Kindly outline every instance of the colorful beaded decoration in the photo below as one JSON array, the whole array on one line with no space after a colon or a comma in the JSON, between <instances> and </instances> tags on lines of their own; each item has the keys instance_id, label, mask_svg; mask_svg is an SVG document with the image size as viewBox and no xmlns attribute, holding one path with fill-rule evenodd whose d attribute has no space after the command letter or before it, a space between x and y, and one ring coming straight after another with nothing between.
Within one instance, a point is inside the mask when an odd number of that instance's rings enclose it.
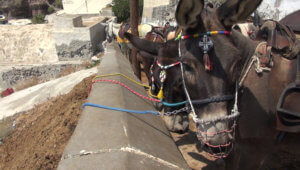
<instances>
[{"instance_id":1,"label":"colorful beaded decoration","mask_svg":"<svg viewBox=\"0 0 300 170\"><path fill-rule=\"evenodd\" d=\"M231 33L228 31L208 31L210 32L203 33L199 33L190 35L186 35L182 36L181 33L179 34L175 40L183 39L196 38L201 37L205 35L209 35L207 36L214 35L228 35Z\"/></svg>"},{"instance_id":2,"label":"colorful beaded decoration","mask_svg":"<svg viewBox=\"0 0 300 170\"><path fill-rule=\"evenodd\" d=\"M153 70L153 63L150 68L151 80L151 90L154 91L155 91L154 77Z\"/></svg>"},{"instance_id":3,"label":"colorful beaded decoration","mask_svg":"<svg viewBox=\"0 0 300 170\"><path fill-rule=\"evenodd\" d=\"M157 60L157 65L162 69L168 69L169 68L177 65L181 63L179 62L178 62L168 65L165 66L161 65Z\"/></svg>"},{"instance_id":4,"label":"colorful beaded decoration","mask_svg":"<svg viewBox=\"0 0 300 170\"><path fill-rule=\"evenodd\" d=\"M160 72L159 76L161 85L160 89L157 95L157 98L162 99L163 97L163 83L165 82L167 74L166 73L166 69L168 69L172 67L180 64L180 62L172 63L174 64L166 65L167 66L161 65L157 60L156 64L161 68L159 69L163 69ZM150 70L151 76L151 80L152 84L151 87L152 89L150 90L155 90L154 82L153 65L151 65Z\"/></svg>"},{"instance_id":5,"label":"colorful beaded decoration","mask_svg":"<svg viewBox=\"0 0 300 170\"><path fill-rule=\"evenodd\" d=\"M184 40L185 39L196 38L201 37L201 39L199 42L199 47L202 49L203 53L203 61L205 68L206 71L211 71L213 68L213 64L209 57L208 52L212 49L213 45L213 43L208 36L215 35L228 35L231 33L228 31L210 31L205 33L201 33L190 35L186 35L182 36L181 33L177 36L175 40L180 40L180 39Z\"/></svg>"}]
</instances>

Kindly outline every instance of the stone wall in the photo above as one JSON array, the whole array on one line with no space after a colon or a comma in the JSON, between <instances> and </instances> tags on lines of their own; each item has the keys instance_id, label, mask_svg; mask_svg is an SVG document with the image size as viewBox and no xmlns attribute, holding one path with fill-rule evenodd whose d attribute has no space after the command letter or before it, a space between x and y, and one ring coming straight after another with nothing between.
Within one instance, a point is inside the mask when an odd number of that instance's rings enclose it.
<instances>
[{"instance_id":1,"label":"stone wall","mask_svg":"<svg viewBox=\"0 0 300 170\"><path fill-rule=\"evenodd\" d=\"M179 0L169 0L165 1L151 0L144 0L143 19L141 20L145 23L154 23L163 26L167 21L174 20L175 17L174 16L177 4L178 4Z\"/></svg>"},{"instance_id":2,"label":"stone wall","mask_svg":"<svg viewBox=\"0 0 300 170\"><path fill-rule=\"evenodd\" d=\"M101 21L87 26L83 26L81 16L75 15L63 15L61 16L56 16L54 19L54 25L55 29L52 34L54 39L58 57L60 61L75 60L80 60L89 59L96 53L103 50L103 48L101 45L105 38L104 24L100 23Z\"/></svg>"},{"instance_id":3,"label":"stone wall","mask_svg":"<svg viewBox=\"0 0 300 170\"><path fill-rule=\"evenodd\" d=\"M0 90L2 90L8 87L10 87L14 86L17 82L22 81L26 79L36 77L40 80L47 80L55 78L56 76L64 70L69 67L73 67L75 69L80 69L81 65L82 64L50 64L50 65L30 66L14 67L11 69L4 71L0 72Z\"/></svg>"},{"instance_id":4,"label":"stone wall","mask_svg":"<svg viewBox=\"0 0 300 170\"><path fill-rule=\"evenodd\" d=\"M259 14L263 19L267 19L280 20L289 14L300 9L300 1L298 0L264 0L258 9ZM298 20L297 22L299 22Z\"/></svg>"},{"instance_id":5,"label":"stone wall","mask_svg":"<svg viewBox=\"0 0 300 170\"><path fill-rule=\"evenodd\" d=\"M34 25L24 25L20 26L10 25L0 25L0 64L13 64L11 65L19 64L24 64L22 65L31 64L40 64L58 62L58 57L56 53L55 44L51 34L53 30L53 26L45 24L36 24Z\"/></svg>"}]
</instances>

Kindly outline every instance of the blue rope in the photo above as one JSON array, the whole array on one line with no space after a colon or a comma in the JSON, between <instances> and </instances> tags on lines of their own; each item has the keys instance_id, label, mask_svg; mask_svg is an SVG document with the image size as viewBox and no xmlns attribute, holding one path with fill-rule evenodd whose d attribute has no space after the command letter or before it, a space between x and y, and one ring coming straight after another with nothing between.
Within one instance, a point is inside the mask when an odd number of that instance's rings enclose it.
<instances>
[{"instance_id":1,"label":"blue rope","mask_svg":"<svg viewBox=\"0 0 300 170\"><path fill-rule=\"evenodd\" d=\"M226 95L218 97L216 96L204 99L198 100L192 100L192 103L195 104L204 104L216 102L221 102L230 100L234 99L234 96L232 95ZM183 105L187 103L189 101L184 101L176 103L169 103L165 102L162 100L161 99L161 103L166 106L173 107Z\"/></svg>"},{"instance_id":2,"label":"blue rope","mask_svg":"<svg viewBox=\"0 0 300 170\"><path fill-rule=\"evenodd\" d=\"M169 103L162 101L161 101L163 105L167 106L172 107L183 105L187 103L187 101L184 101L176 103Z\"/></svg>"},{"instance_id":3,"label":"blue rope","mask_svg":"<svg viewBox=\"0 0 300 170\"><path fill-rule=\"evenodd\" d=\"M159 116L160 114L159 112L146 110L147 111L143 111L131 110L118 108L107 106L101 105L90 103L84 103L82 107L83 111L84 110L85 106L90 106L100 108L111 110L126 112L138 114L153 114Z\"/></svg>"}]
</instances>

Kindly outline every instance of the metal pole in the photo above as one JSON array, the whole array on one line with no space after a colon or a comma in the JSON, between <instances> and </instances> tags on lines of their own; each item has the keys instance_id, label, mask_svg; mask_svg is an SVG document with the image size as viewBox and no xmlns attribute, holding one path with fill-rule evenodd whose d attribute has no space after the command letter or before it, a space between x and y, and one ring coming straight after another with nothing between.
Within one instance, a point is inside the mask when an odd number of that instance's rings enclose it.
<instances>
[{"instance_id":1,"label":"metal pole","mask_svg":"<svg viewBox=\"0 0 300 170\"><path fill-rule=\"evenodd\" d=\"M88 5L87 0L85 0L86 7L86 11L88 14Z\"/></svg>"}]
</instances>

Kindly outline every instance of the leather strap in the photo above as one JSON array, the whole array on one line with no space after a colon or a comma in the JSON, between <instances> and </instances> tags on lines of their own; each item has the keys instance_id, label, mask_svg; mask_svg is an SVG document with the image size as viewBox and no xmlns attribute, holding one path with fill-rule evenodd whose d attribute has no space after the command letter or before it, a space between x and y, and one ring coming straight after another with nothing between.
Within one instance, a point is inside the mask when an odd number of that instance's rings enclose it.
<instances>
[{"instance_id":1,"label":"leather strap","mask_svg":"<svg viewBox=\"0 0 300 170\"><path fill-rule=\"evenodd\" d=\"M297 57L297 69L295 82L297 87L300 87L300 53Z\"/></svg>"}]
</instances>

